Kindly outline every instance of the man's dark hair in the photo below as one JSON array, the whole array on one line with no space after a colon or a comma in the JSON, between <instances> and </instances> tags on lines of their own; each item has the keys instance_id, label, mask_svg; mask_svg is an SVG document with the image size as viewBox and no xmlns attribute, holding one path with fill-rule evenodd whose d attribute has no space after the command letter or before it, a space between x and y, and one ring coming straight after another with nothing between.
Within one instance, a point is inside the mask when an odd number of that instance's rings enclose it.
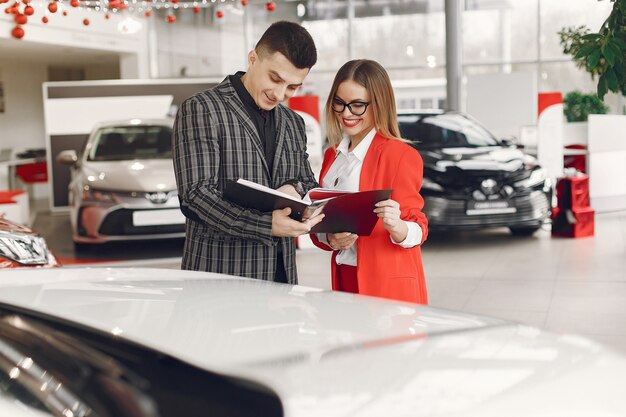
<instances>
[{"instance_id":1,"label":"man's dark hair","mask_svg":"<svg viewBox=\"0 0 626 417\"><path fill-rule=\"evenodd\" d=\"M286 21L279 21L272 24L264 33L256 45L255 50L260 57L265 57L277 52L283 54L297 69L311 68L317 62L317 53L314 41L306 29L297 23Z\"/></svg>"}]
</instances>

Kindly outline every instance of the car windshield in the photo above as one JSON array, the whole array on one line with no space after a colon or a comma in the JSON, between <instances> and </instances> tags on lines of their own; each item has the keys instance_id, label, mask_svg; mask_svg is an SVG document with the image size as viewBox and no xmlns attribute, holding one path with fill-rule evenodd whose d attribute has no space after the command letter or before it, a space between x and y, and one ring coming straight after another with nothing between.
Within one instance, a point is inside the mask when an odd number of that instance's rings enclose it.
<instances>
[{"instance_id":1,"label":"car windshield","mask_svg":"<svg viewBox=\"0 0 626 417\"><path fill-rule=\"evenodd\" d=\"M401 115L398 117L400 129L402 137L415 143L416 148L440 148L467 147L500 146L495 137L478 123L461 115L455 114L443 114L441 115Z\"/></svg>"},{"instance_id":2,"label":"car windshield","mask_svg":"<svg viewBox=\"0 0 626 417\"><path fill-rule=\"evenodd\" d=\"M166 126L118 126L102 128L98 131L88 153L88 161L110 161L140 159L171 159L172 155L171 144L171 139L172 129Z\"/></svg>"}]
</instances>

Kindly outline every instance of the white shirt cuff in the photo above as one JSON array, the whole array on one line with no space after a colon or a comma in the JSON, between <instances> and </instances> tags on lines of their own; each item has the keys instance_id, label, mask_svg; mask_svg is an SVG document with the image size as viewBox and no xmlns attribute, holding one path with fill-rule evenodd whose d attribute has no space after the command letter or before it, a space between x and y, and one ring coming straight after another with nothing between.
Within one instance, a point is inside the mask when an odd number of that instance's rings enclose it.
<instances>
[{"instance_id":1,"label":"white shirt cuff","mask_svg":"<svg viewBox=\"0 0 626 417\"><path fill-rule=\"evenodd\" d=\"M329 246L330 248L330 244L328 242L327 238L326 233L317 233L315 234L319 242L320 242Z\"/></svg>"},{"instance_id":2,"label":"white shirt cuff","mask_svg":"<svg viewBox=\"0 0 626 417\"><path fill-rule=\"evenodd\" d=\"M391 241L396 244L404 248L411 248L416 246L420 244L422 240L423 233L421 227L416 223L412 222L408 222L404 221L408 228L407 237L401 242L397 242L390 236Z\"/></svg>"}]
</instances>

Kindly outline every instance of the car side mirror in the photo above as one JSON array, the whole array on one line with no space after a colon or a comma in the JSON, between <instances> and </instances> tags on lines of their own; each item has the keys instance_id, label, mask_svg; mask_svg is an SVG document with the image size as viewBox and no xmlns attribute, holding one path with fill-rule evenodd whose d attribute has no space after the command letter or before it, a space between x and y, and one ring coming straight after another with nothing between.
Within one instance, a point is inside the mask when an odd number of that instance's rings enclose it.
<instances>
[{"instance_id":1,"label":"car side mirror","mask_svg":"<svg viewBox=\"0 0 626 417\"><path fill-rule=\"evenodd\" d=\"M76 164L78 160L78 158L77 154L75 150L64 150L57 154L56 159L56 161L60 163L65 165L72 166Z\"/></svg>"}]
</instances>

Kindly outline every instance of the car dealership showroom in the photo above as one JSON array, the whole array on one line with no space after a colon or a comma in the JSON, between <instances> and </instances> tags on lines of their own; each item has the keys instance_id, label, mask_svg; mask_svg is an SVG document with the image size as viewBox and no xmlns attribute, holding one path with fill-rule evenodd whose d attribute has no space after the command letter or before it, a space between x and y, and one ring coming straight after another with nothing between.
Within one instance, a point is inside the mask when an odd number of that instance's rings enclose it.
<instances>
[{"instance_id":1,"label":"car dealership showroom","mask_svg":"<svg viewBox=\"0 0 626 417\"><path fill-rule=\"evenodd\" d=\"M0 417L317 416L464 416L626 417L626 0L0 0Z\"/></svg>"}]
</instances>

